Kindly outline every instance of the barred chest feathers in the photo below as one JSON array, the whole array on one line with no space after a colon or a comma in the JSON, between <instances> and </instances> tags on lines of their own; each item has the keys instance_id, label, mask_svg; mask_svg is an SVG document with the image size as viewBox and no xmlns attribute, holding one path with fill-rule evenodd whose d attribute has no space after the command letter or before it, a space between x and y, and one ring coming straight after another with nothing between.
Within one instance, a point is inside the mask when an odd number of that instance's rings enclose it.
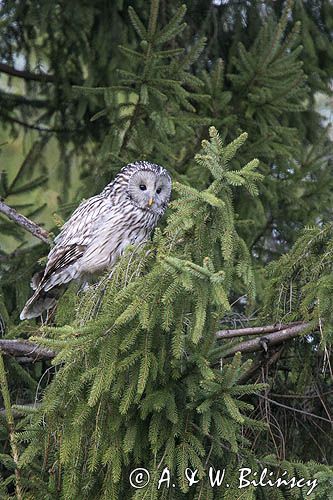
<instances>
[{"instance_id":1,"label":"barred chest feathers","mask_svg":"<svg viewBox=\"0 0 333 500\"><path fill-rule=\"evenodd\" d=\"M81 272L85 273L94 273L112 266L123 253L128 245L137 245L148 240L152 231L160 218L157 214L144 212L141 209L131 210L130 214L123 210L119 214L117 210L112 211L109 217L105 216L99 223L94 231L95 235L81 259L80 266Z\"/></svg>"}]
</instances>

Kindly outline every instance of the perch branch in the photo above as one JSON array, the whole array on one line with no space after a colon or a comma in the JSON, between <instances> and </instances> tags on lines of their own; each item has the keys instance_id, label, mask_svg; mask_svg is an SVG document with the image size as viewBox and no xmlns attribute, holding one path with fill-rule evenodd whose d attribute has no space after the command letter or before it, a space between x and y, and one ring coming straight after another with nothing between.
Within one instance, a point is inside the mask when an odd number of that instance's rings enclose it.
<instances>
[{"instance_id":1,"label":"perch branch","mask_svg":"<svg viewBox=\"0 0 333 500\"><path fill-rule=\"evenodd\" d=\"M14 209L6 205L0 198L0 212L7 216L10 219L41 240L45 243L50 244L51 240L48 232L35 223L24 216L20 214Z\"/></svg>"}]
</instances>

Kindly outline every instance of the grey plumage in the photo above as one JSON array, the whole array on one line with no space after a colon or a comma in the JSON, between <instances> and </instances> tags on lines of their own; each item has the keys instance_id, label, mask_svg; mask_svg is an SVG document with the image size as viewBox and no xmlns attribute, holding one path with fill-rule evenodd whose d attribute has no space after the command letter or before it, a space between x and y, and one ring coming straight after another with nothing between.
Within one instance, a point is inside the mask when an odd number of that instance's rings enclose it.
<instances>
[{"instance_id":1,"label":"grey plumage","mask_svg":"<svg viewBox=\"0 0 333 500\"><path fill-rule=\"evenodd\" d=\"M62 228L61 233L54 239L55 245L49 253L46 267L44 271L34 276L31 286L36 291L26 304L20 315L20 319L29 319L38 316L55 305L58 297L69 282L111 267L122 253L128 244L138 244L148 239L152 231L165 211L171 192L171 179L166 169L161 166L144 161L127 164L118 174L112 183L107 185L101 193L82 202Z\"/></svg>"}]
</instances>

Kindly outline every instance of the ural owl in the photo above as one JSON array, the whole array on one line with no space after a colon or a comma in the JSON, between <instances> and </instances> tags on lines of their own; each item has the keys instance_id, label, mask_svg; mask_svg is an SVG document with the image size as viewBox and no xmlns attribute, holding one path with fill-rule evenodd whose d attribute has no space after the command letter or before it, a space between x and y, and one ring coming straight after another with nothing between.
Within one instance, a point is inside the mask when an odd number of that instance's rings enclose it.
<instances>
[{"instance_id":1,"label":"ural owl","mask_svg":"<svg viewBox=\"0 0 333 500\"><path fill-rule=\"evenodd\" d=\"M82 202L74 212L54 241L55 245L49 253L45 270L34 276L31 286L35 290L33 295L26 304L20 315L21 320L33 318L38 316L55 305L61 289L69 282L93 273L99 272L111 267L129 244L138 244L148 239L152 231L165 211L171 194L171 179L166 169L158 165L143 161L126 165L113 180L101 193Z\"/></svg>"}]
</instances>

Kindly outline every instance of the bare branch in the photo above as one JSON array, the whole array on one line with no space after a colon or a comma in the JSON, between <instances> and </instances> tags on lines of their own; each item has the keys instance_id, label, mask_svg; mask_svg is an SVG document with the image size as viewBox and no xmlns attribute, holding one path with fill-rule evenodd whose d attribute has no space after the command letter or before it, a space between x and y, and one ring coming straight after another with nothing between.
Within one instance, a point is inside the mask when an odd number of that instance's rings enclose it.
<instances>
[{"instance_id":1,"label":"bare branch","mask_svg":"<svg viewBox=\"0 0 333 500\"><path fill-rule=\"evenodd\" d=\"M39 347L38 345L30 342L26 340L14 339L0 339L0 349L4 354L9 355L16 357L27 357L33 362L44 360L51 360L56 356L55 352L46 348Z\"/></svg>"},{"instance_id":2,"label":"bare branch","mask_svg":"<svg viewBox=\"0 0 333 500\"><path fill-rule=\"evenodd\" d=\"M263 339L268 346L276 345L281 343L286 340L292 339L310 327L310 323L300 323L293 326L284 329L279 331L275 331L263 337L257 337L257 338L242 342L233 347L224 354L224 357L228 357L233 355L237 352L245 353L257 351L263 349Z\"/></svg>"},{"instance_id":3,"label":"bare branch","mask_svg":"<svg viewBox=\"0 0 333 500\"><path fill-rule=\"evenodd\" d=\"M224 357L229 357L233 355L237 352L245 353L259 351L263 349L262 341L265 340L268 346L279 344L284 341L295 337L310 327L310 323L300 323L278 331L269 334L264 337L260 337L239 343L224 354ZM4 354L15 356L21 362L33 362L41 360L50 360L54 358L56 354L55 352L49 349L40 347L38 345L26 340L15 339L0 339L0 348Z\"/></svg>"},{"instance_id":4,"label":"bare branch","mask_svg":"<svg viewBox=\"0 0 333 500\"><path fill-rule=\"evenodd\" d=\"M271 403L291 411L300 413L305 415L311 417L322 420L331 424L333 424L333 421L320 416L303 410L297 409L287 405L278 402L260 394L257 394L257 396Z\"/></svg>"},{"instance_id":5,"label":"bare branch","mask_svg":"<svg viewBox=\"0 0 333 500\"><path fill-rule=\"evenodd\" d=\"M25 70L18 70L4 63L0 63L0 73L4 73L13 76L21 78L28 80L53 83L55 82L55 77L56 76L43 73L33 73L29 71Z\"/></svg>"},{"instance_id":6,"label":"bare branch","mask_svg":"<svg viewBox=\"0 0 333 500\"><path fill-rule=\"evenodd\" d=\"M250 249L252 249L265 234L268 229L269 229L273 222L273 218L271 214L267 219L266 223L262 229L258 234L253 241L250 246Z\"/></svg>"},{"instance_id":7,"label":"bare branch","mask_svg":"<svg viewBox=\"0 0 333 500\"><path fill-rule=\"evenodd\" d=\"M292 326L301 324L303 322L295 322L288 324L278 324L280 323L265 326L257 327L248 327L236 329L230 329L217 331L215 336L219 339L227 339L235 337L247 336L256 335L263 335L265 334L283 330L284 329L292 327Z\"/></svg>"},{"instance_id":8,"label":"bare branch","mask_svg":"<svg viewBox=\"0 0 333 500\"><path fill-rule=\"evenodd\" d=\"M24 216L20 214L14 209L10 207L6 204L0 199L0 212L7 216L10 219L41 240L45 243L50 244L51 242L50 236L48 232L35 223Z\"/></svg>"},{"instance_id":9,"label":"bare branch","mask_svg":"<svg viewBox=\"0 0 333 500\"><path fill-rule=\"evenodd\" d=\"M305 400L314 399L319 399L324 396L333 394L333 390L329 391L328 391L321 394L317 394L313 395L313 394L308 395L290 394L281 394L269 392L270 396L277 397L292 399L301 399Z\"/></svg>"}]
</instances>

